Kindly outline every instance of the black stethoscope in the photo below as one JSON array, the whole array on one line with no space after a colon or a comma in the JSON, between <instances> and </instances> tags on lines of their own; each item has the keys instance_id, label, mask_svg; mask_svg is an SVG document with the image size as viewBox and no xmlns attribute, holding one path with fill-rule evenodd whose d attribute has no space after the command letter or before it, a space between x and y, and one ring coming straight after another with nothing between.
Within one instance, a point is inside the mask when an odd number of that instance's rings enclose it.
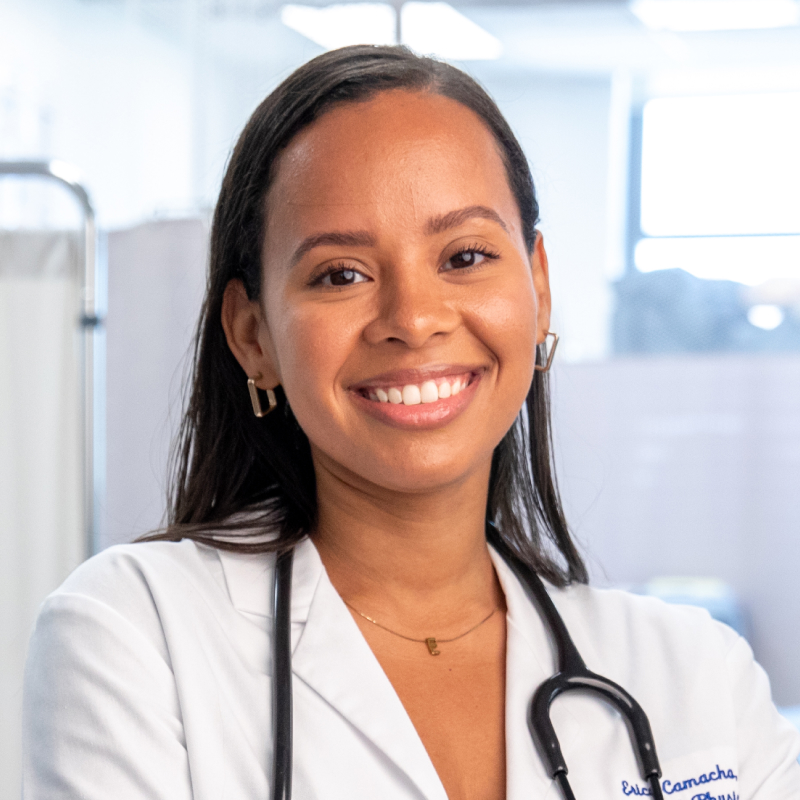
<instances>
[{"instance_id":1,"label":"black stethoscope","mask_svg":"<svg viewBox=\"0 0 800 800\"><path fill-rule=\"evenodd\" d=\"M550 715L550 706L559 695L574 690L596 693L618 710L627 722L633 747L638 756L643 778L650 784L651 796L657 800L664 800L660 784L661 771L649 722L643 709L631 695L614 682L588 670L551 598L537 574L512 553L491 524L487 524L487 538L528 591L538 608L556 646L558 655L558 671L538 687L531 701L528 718L530 732L551 777L558 782L565 800L576 800L566 776L568 771ZM279 554L276 564L274 586L274 642L273 723L274 743L273 766L273 800L291 800L292 762L292 693L290 608L293 550Z\"/></svg>"}]
</instances>

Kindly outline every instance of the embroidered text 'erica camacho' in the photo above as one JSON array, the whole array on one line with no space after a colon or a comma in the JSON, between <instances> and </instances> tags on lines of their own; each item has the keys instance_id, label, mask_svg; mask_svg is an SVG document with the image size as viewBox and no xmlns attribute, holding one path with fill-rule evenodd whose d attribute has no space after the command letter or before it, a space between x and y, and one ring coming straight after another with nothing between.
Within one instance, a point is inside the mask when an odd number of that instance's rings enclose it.
<instances>
[{"instance_id":1,"label":"embroidered text 'erica camacho'","mask_svg":"<svg viewBox=\"0 0 800 800\"><path fill-rule=\"evenodd\" d=\"M723 770L717 763L716 769L706 773L702 773L696 777L691 777L674 783L668 779L662 780L662 789L665 795L669 795L684 791L688 789L700 787L712 782L720 780L738 780L732 769ZM651 795L650 787L627 783L624 779L621 783L622 792L626 796L647 796ZM723 794L717 797L708 792L694 795L690 800L738 800L738 796L734 793L727 795Z\"/></svg>"}]
</instances>

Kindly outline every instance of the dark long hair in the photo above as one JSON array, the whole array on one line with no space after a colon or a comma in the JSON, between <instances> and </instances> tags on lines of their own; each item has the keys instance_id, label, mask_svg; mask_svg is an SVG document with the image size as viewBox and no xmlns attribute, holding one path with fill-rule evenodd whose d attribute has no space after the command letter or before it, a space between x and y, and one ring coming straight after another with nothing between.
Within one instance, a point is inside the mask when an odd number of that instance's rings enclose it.
<instances>
[{"instance_id":1,"label":"dark long hair","mask_svg":"<svg viewBox=\"0 0 800 800\"><path fill-rule=\"evenodd\" d=\"M401 89L432 92L459 102L480 117L498 142L510 186L520 210L523 233L529 252L534 248L539 211L530 170L522 149L493 100L473 79L450 65L415 55L403 47L352 46L323 54L298 69L258 106L244 129L231 156L214 213L207 290L195 340L193 376L188 405L172 455L167 531L147 538L199 540L224 549L251 552L283 550L293 545L314 529L317 515L316 483L308 440L278 389L279 411L259 419L251 411L245 374L228 347L221 322L222 295L230 279L241 279L251 300L261 293L261 251L270 244L265 241L266 203L278 156L299 132L337 104L367 100L383 90ZM570 537L552 471L547 376L536 371L523 411L494 452L490 481L487 519L495 523L511 548L542 575L557 585L587 581L587 571ZM264 542L265 529L276 534Z\"/></svg>"}]
</instances>

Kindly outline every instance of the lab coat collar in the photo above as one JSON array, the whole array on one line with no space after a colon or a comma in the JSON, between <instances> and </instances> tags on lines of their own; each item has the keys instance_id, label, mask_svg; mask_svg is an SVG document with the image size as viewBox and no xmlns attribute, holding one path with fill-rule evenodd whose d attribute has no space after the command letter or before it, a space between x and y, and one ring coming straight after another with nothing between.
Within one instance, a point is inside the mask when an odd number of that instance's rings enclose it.
<instances>
[{"instance_id":1,"label":"lab coat collar","mask_svg":"<svg viewBox=\"0 0 800 800\"><path fill-rule=\"evenodd\" d=\"M345 605L328 578L314 545L307 538L295 547L291 615L294 625L293 672L363 733L412 780L424 797L430 800L446 800L445 790L403 705ZM537 609L514 573L490 546L490 553L507 603L506 724L507 800L518 800L529 797L555 798L557 790L534 746L527 725L528 706L536 688L556 671L556 653ZM232 605L248 616L264 618L264 625L271 630L271 592L274 557L220 552ZM572 635L591 669L596 656L577 616L572 615L563 592L547 586ZM583 736L577 719L567 710L560 715L558 733L563 743Z\"/></svg>"},{"instance_id":2,"label":"lab coat collar","mask_svg":"<svg viewBox=\"0 0 800 800\"><path fill-rule=\"evenodd\" d=\"M308 538L295 547L293 566L291 608L293 652L292 667L296 679L302 680L370 740L416 785L422 797L431 800L448 800L443 786L415 728L394 689L345 605L328 578L316 549ZM272 631L272 588L275 556L244 554L219 551L229 594L234 607L248 618L258 620L270 638Z\"/></svg>"},{"instance_id":3,"label":"lab coat collar","mask_svg":"<svg viewBox=\"0 0 800 800\"><path fill-rule=\"evenodd\" d=\"M218 550L219 556L222 563L228 592L234 607L246 616L272 619L272 591L275 557L267 553L257 555ZM314 545L306 538L295 546L290 616L292 622L302 624L306 622L316 586L324 570Z\"/></svg>"},{"instance_id":4,"label":"lab coat collar","mask_svg":"<svg viewBox=\"0 0 800 800\"><path fill-rule=\"evenodd\" d=\"M431 800L448 800L443 786L422 742L397 694L341 598L327 577L315 548L311 547L296 553L294 579L300 588L306 577L313 573L320 574L309 607L305 626L293 655L293 672L373 742L418 788L422 796Z\"/></svg>"},{"instance_id":5,"label":"lab coat collar","mask_svg":"<svg viewBox=\"0 0 800 800\"><path fill-rule=\"evenodd\" d=\"M555 655L540 616L516 576L497 552L490 546L490 554L506 600L507 610L506 691L506 744L507 800L520 800L531 797L549 798L553 784L532 741L527 724L528 708L534 692L540 683L552 675L555 669Z\"/></svg>"}]
</instances>

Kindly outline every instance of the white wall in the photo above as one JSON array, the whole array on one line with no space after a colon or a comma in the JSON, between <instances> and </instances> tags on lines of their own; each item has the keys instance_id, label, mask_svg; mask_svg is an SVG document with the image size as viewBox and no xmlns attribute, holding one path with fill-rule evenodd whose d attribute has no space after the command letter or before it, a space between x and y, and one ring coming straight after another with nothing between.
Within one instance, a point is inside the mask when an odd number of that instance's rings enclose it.
<instances>
[{"instance_id":1,"label":"white wall","mask_svg":"<svg viewBox=\"0 0 800 800\"><path fill-rule=\"evenodd\" d=\"M169 42L126 24L122 7L115 4L58 3L51 0L1 0L0 5L0 96L4 110L0 141L0 158L58 158L80 168L98 209L100 225L118 225L158 210L184 209L191 206L190 65L184 53Z\"/></svg>"},{"instance_id":2,"label":"white wall","mask_svg":"<svg viewBox=\"0 0 800 800\"><path fill-rule=\"evenodd\" d=\"M107 332L107 463L106 496L101 508L99 548L133 539L161 525L165 511L166 469L170 444L181 418L182 387L189 364L190 347L200 310L205 285L207 225L200 219L153 222L111 233L108 239L109 274Z\"/></svg>"},{"instance_id":3,"label":"white wall","mask_svg":"<svg viewBox=\"0 0 800 800\"><path fill-rule=\"evenodd\" d=\"M213 15L202 2L82 2L78 0L0 0L0 159L57 158L79 167L97 208L100 227L126 227L146 219L197 212L213 205L229 149L253 108L288 71L322 50L280 23L275 15ZM0 214L5 199L0 191Z\"/></svg>"},{"instance_id":4,"label":"white wall","mask_svg":"<svg viewBox=\"0 0 800 800\"><path fill-rule=\"evenodd\" d=\"M800 496L800 356L718 355L618 359L594 365L560 365L554 373L554 423L560 483L570 523L587 555L594 582L637 584L659 575L715 576L729 582L736 591L750 620L751 644L772 680L775 700L782 705L800 704Z\"/></svg>"}]
</instances>

